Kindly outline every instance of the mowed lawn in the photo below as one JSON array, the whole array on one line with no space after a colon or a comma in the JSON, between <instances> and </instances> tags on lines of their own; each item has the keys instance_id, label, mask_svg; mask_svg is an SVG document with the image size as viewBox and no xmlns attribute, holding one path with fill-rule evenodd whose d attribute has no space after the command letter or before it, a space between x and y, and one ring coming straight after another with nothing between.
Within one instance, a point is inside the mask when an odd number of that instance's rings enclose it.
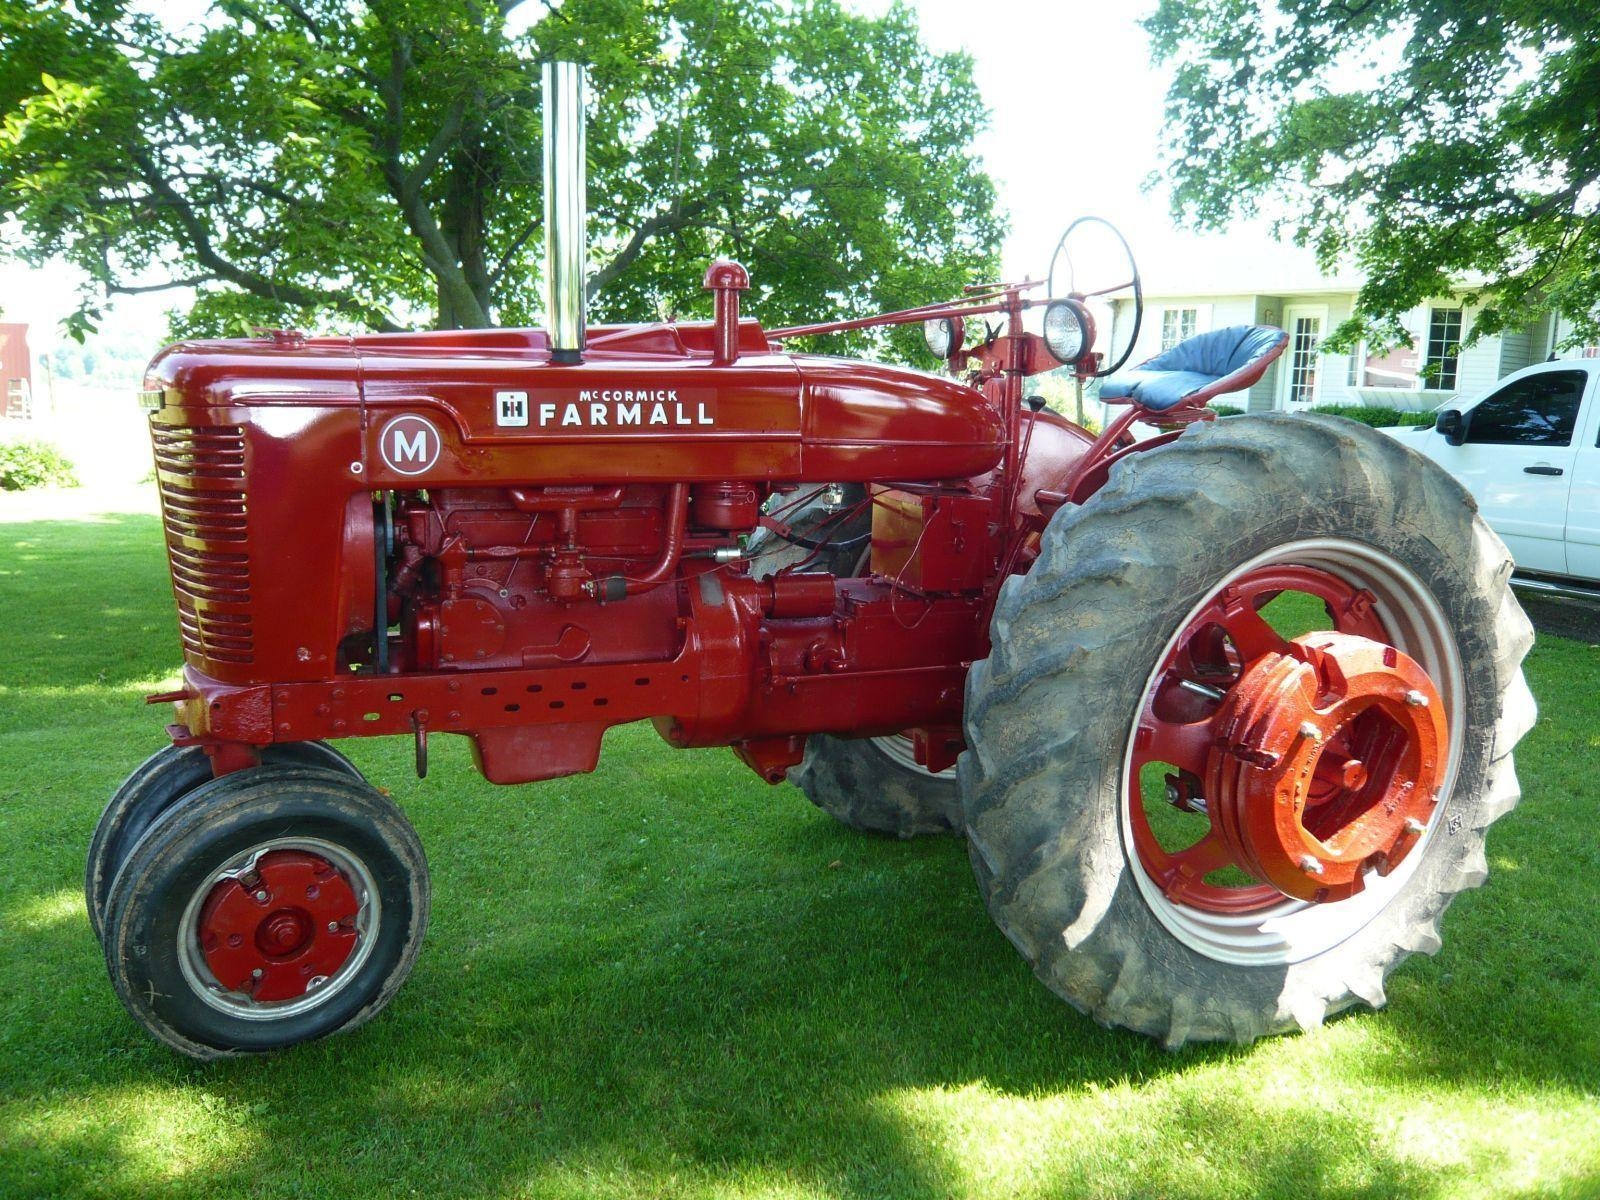
<instances>
[{"instance_id":1,"label":"mowed lawn","mask_svg":"<svg viewBox=\"0 0 1600 1200\"><path fill-rule=\"evenodd\" d=\"M1519 753L1525 801L1490 837L1491 883L1451 909L1439 957L1412 960L1391 979L1387 1010L1350 1014L1311 1036L1169 1053L1137 1036L1101 1029L1047 994L984 914L958 840L901 844L855 835L832 823L791 787L768 788L726 752L673 753L645 726L614 731L597 774L528 787L495 789L474 775L464 741L437 738L429 780L414 779L407 741L350 741L341 747L407 810L429 851L435 892L432 926L414 976L386 1012L356 1034L264 1058L195 1065L149 1040L117 1004L82 908L83 853L106 796L161 740L165 713L140 701L175 678L177 642L155 518L128 515L0 528L0 1196L233 1196L1212 1197L1600 1195L1600 648L1542 637L1527 665L1543 716Z\"/></svg>"}]
</instances>

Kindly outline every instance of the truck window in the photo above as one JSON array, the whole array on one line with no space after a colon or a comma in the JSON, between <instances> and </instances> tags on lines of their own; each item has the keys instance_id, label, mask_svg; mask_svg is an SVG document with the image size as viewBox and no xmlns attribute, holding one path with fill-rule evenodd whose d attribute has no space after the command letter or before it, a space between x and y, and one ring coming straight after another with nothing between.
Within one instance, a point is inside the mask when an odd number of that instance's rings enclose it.
<instances>
[{"instance_id":1,"label":"truck window","mask_svg":"<svg viewBox=\"0 0 1600 1200\"><path fill-rule=\"evenodd\" d=\"M1512 382L1487 398L1472 410L1465 441L1477 444L1507 444L1537 446L1570 446L1588 376L1584 370L1539 372Z\"/></svg>"}]
</instances>

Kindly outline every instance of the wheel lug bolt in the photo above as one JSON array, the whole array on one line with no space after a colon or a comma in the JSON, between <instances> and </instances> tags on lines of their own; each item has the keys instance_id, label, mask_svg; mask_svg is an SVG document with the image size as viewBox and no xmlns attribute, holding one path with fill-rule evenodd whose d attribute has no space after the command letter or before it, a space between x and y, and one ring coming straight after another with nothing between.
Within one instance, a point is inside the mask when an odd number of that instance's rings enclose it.
<instances>
[{"instance_id":1,"label":"wheel lug bolt","mask_svg":"<svg viewBox=\"0 0 1600 1200\"><path fill-rule=\"evenodd\" d=\"M1423 832L1425 828L1425 823L1415 817L1408 817L1403 824L1406 831L1411 834L1419 834Z\"/></svg>"},{"instance_id":2,"label":"wheel lug bolt","mask_svg":"<svg viewBox=\"0 0 1600 1200\"><path fill-rule=\"evenodd\" d=\"M1300 725L1298 732L1301 737L1312 741L1316 741L1320 740L1320 731L1316 725L1311 721L1307 720Z\"/></svg>"},{"instance_id":3,"label":"wheel lug bolt","mask_svg":"<svg viewBox=\"0 0 1600 1200\"><path fill-rule=\"evenodd\" d=\"M1428 703L1427 697L1419 691L1415 690L1410 690L1405 695L1404 699L1407 706L1412 707L1425 707Z\"/></svg>"},{"instance_id":4,"label":"wheel lug bolt","mask_svg":"<svg viewBox=\"0 0 1600 1200\"><path fill-rule=\"evenodd\" d=\"M255 898L258 902L265 903L269 899L267 890L258 890L255 894Z\"/></svg>"},{"instance_id":5,"label":"wheel lug bolt","mask_svg":"<svg viewBox=\"0 0 1600 1200\"><path fill-rule=\"evenodd\" d=\"M1302 870L1308 874L1316 876L1322 875L1324 871L1322 863L1313 855L1307 854L1301 857L1299 864Z\"/></svg>"},{"instance_id":6,"label":"wheel lug bolt","mask_svg":"<svg viewBox=\"0 0 1600 1200\"><path fill-rule=\"evenodd\" d=\"M263 977L264 973L263 968L256 968L252 970L251 975L253 979L259 979Z\"/></svg>"},{"instance_id":7,"label":"wheel lug bolt","mask_svg":"<svg viewBox=\"0 0 1600 1200\"><path fill-rule=\"evenodd\" d=\"M330 921L327 925L327 932L334 933L338 931L339 925L337 921Z\"/></svg>"}]
</instances>

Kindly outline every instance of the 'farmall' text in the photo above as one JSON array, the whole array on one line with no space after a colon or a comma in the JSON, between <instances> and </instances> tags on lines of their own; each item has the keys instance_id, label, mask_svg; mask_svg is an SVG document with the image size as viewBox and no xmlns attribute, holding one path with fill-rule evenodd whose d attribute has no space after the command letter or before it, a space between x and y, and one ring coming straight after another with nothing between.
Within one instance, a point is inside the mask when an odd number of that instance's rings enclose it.
<instances>
[{"instance_id":1,"label":"'farmall' text","mask_svg":"<svg viewBox=\"0 0 1600 1200\"><path fill-rule=\"evenodd\" d=\"M575 401L537 403L535 421L538 428L683 427L714 426L714 401L698 399L681 399L676 389L637 390L606 389L580 391Z\"/></svg>"}]
</instances>

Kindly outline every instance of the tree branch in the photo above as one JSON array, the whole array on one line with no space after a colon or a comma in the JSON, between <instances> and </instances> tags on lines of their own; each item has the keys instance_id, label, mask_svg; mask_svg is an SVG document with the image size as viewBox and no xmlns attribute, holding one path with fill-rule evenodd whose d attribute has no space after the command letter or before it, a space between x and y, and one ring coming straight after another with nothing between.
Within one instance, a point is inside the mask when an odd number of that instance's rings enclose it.
<instances>
[{"instance_id":1,"label":"tree branch","mask_svg":"<svg viewBox=\"0 0 1600 1200\"><path fill-rule=\"evenodd\" d=\"M542 218L536 218L529 221L511 242L489 274L490 284L497 284L510 265L512 260L542 223Z\"/></svg>"},{"instance_id":2,"label":"tree branch","mask_svg":"<svg viewBox=\"0 0 1600 1200\"><path fill-rule=\"evenodd\" d=\"M587 287L588 298L592 303L604 289L614 282L640 257L649 241L661 233L679 231L691 225L706 206L702 200L687 205L679 204L646 220L635 231L619 253L604 267L590 277Z\"/></svg>"},{"instance_id":3,"label":"tree branch","mask_svg":"<svg viewBox=\"0 0 1600 1200\"><path fill-rule=\"evenodd\" d=\"M151 293L180 288L193 288L207 282L213 282L218 278L214 273L179 279L173 279L156 284L136 285L106 284L106 294L134 295Z\"/></svg>"},{"instance_id":4,"label":"tree branch","mask_svg":"<svg viewBox=\"0 0 1600 1200\"><path fill-rule=\"evenodd\" d=\"M142 150L134 149L129 155L155 198L172 213L189 238L197 261L212 273L213 278L230 282L250 293L276 302L311 308L328 305L374 324L384 331L397 331L401 329L380 309L372 308L341 294L325 292L275 280L234 264L217 252L205 223L185 196L176 190L154 162Z\"/></svg>"},{"instance_id":5,"label":"tree branch","mask_svg":"<svg viewBox=\"0 0 1600 1200\"><path fill-rule=\"evenodd\" d=\"M414 196L460 136L466 109L466 97L459 97L450 107L443 122L414 166L401 178L402 204L405 196Z\"/></svg>"}]
</instances>

